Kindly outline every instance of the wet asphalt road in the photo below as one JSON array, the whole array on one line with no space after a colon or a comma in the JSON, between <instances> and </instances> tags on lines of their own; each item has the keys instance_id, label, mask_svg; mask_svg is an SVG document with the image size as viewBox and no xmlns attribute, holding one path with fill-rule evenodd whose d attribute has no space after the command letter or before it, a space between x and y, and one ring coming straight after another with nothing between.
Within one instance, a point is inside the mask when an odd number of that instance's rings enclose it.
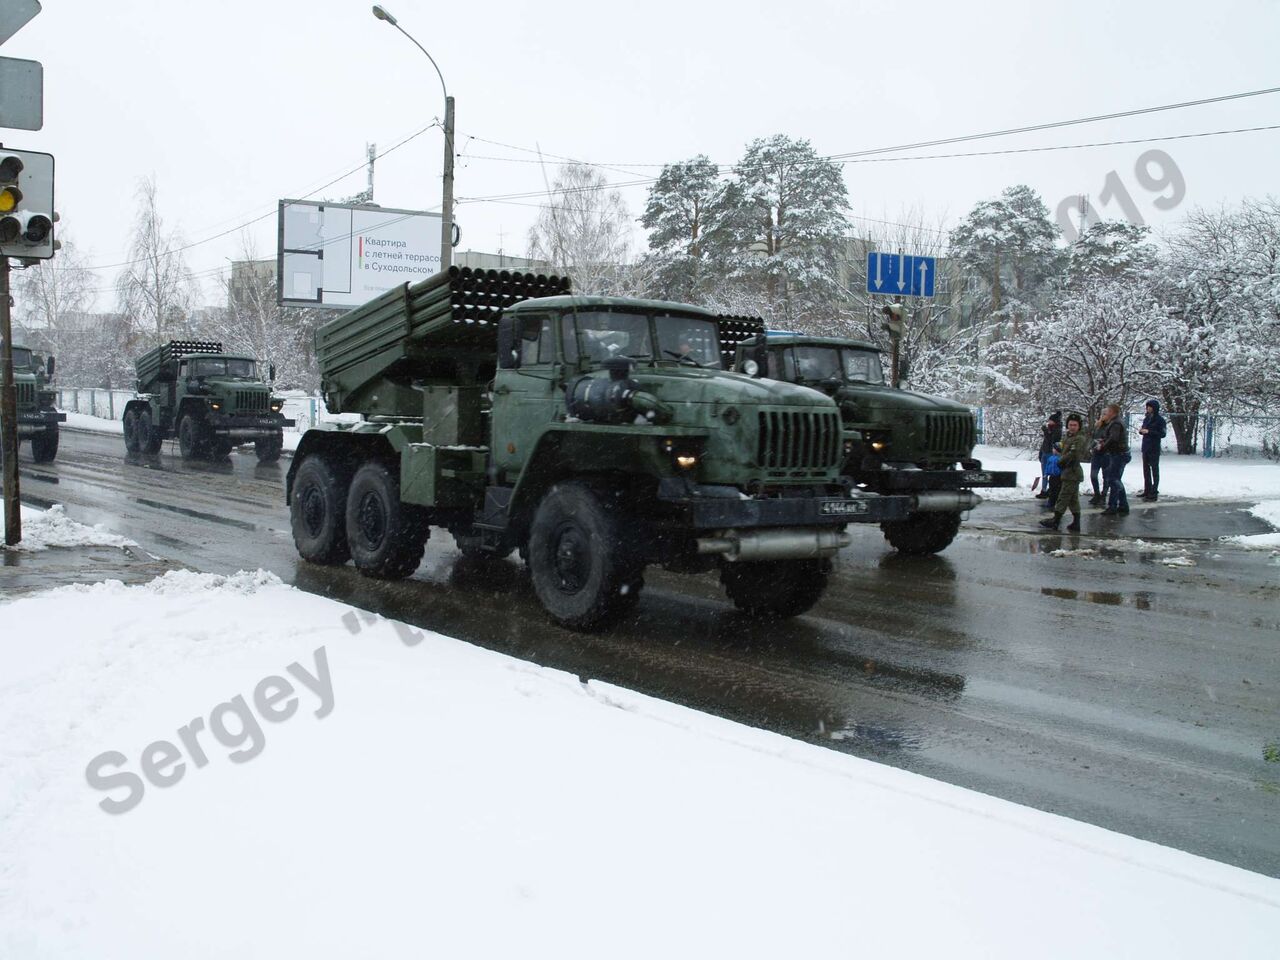
<instances>
[{"instance_id":1,"label":"wet asphalt road","mask_svg":"<svg viewBox=\"0 0 1280 960\"><path fill-rule=\"evenodd\" d=\"M1211 541L1213 534L1266 530L1238 509L1172 502L1132 514L1121 528L1089 513L1081 538L1042 534L1033 502L979 507L957 541L940 557L908 558L888 552L876 528L857 528L824 601L809 615L783 624L755 624L732 612L711 575L688 578L651 570L636 618L604 637L575 635L547 624L518 565L508 561L474 568L462 562L448 534L436 533L413 580L389 585L361 578L352 567L329 569L300 564L291 545L282 484L288 463L265 467L237 453L229 464L185 464L169 449L149 463L125 463L120 438L66 432L55 464L35 465L23 451L22 499L37 506L61 501L70 517L106 525L169 561L216 573L260 566L305 589L529 660L613 683L984 792L1275 876L1280 876L1280 763L1265 760L1268 744L1280 744L1280 558ZM1111 535L1128 529L1150 542L1144 547ZM1052 556L1060 548L1094 550L1093 555ZM1159 542L1174 536L1205 536L1200 542ZM1165 565L1173 557L1188 557L1194 566Z\"/></svg>"}]
</instances>

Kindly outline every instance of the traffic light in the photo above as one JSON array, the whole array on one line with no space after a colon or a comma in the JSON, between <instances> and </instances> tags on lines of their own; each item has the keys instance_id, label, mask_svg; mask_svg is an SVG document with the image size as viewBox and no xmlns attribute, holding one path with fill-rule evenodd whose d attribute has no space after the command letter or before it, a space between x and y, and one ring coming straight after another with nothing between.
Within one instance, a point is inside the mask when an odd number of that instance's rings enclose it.
<instances>
[{"instance_id":1,"label":"traffic light","mask_svg":"<svg viewBox=\"0 0 1280 960\"><path fill-rule=\"evenodd\" d=\"M901 337L905 326L903 307L902 303L891 303L882 307L882 314L886 317L881 325L882 329L888 332L893 340Z\"/></svg>"},{"instance_id":2,"label":"traffic light","mask_svg":"<svg viewBox=\"0 0 1280 960\"><path fill-rule=\"evenodd\" d=\"M53 236L53 226L56 216L53 211L53 180L54 158L48 154L14 150L0 150L0 255L26 259L46 259L53 256L57 246Z\"/></svg>"}]
</instances>

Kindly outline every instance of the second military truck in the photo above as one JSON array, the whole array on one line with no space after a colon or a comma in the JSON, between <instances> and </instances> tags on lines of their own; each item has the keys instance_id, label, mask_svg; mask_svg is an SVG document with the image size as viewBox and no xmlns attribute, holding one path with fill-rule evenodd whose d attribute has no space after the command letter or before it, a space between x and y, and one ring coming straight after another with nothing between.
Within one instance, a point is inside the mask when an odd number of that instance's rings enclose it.
<instances>
[{"instance_id":1,"label":"second military truck","mask_svg":"<svg viewBox=\"0 0 1280 960\"><path fill-rule=\"evenodd\" d=\"M977 437L975 418L969 408L954 401L899 389L886 383L879 348L867 341L772 332L744 339L736 348L735 368L755 375L814 387L832 396L839 406L844 429L842 474L853 488L871 493L909 497L913 507L906 516L881 520L883 535L895 549L908 554L928 554L946 549L958 532L963 512L982 502L973 489L1016 486L1015 472L986 471L972 453Z\"/></svg>"},{"instance_id":2,"label":"second military truck","mask_svg":"<svg viewBox=\"0 0 1280 960\"><path fill-rule=\"evenodd\" d=\"M59 446L59 424L66 421L66 414L55 409L56 393L51 387L55 366L54 357L41 360L29 348L14 346L12 350L17 407L17 434L19 442L30 439L33 459L38 463L52 462L56 457Z\"/></svg>"},{"instance_id":3,"label":"second military truck","mask_svg":"<svg viewBox=\"0 0 1280 960\"><path fill-rule=\"evenodd\" d=\"M602 627L635 607L649 563L688 573L716 570L735 605L757 616L793 616L808 609L822 596L834 554L850 540L843 527L851 519L890 519L903 498L850 497L838 479L842 455L839 411L829 396L803 386L760 380L726 370L724 343L741 339L743 319L719 317L696 306L668 302L570 295L568 278L454 268L419 283L398 287L317 330L317 356L329 411L363 413L362 423L307 431L286 477L293 536L303 559L337 565L351 558L362 573L379 578L405 578L418 567L431 528L446 528L465 554L504 556L517 549L526 560L537 599L557 623L580 630Z\"/></svg>"},{"instance_id":4,"label":"second military truck","mask_svg":"<svg viewBox=\"0 0 1280 960\"><path fill-rule=\"evenodd\" d=\"M254 358L223 353L222 344L214 341L173 340L148 352L136 361L137 396L126 404L123 416L124 441L128 454L157 453L165 439L177 437L182 459L227 457L233 446L253 442L258 460L266 464L279 459L283 445L283 429L294 424L281 413L284 401L271 395L271 386L261 379ZM267 378L274 382L274 368Z\"/></svg>"}]
</instances>

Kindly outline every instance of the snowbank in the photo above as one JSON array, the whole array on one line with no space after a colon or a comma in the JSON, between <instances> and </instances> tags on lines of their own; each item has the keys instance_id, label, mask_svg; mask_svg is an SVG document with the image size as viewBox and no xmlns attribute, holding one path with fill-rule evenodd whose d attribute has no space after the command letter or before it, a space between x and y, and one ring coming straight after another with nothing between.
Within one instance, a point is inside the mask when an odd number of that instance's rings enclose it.
<instances>
[{"instance_id":1,"label":"snowbank","mask_svg":"<svg viewBox=\"0 0 1280 960\"><path fill-rule=\"evenodd\" d=\"M1222 499L1233 500L1280 497L1280 464L1265 461L1181 456L1166 452L1161 458L1160 494L1162 498L1168 496L1202 499ZM980 491L985 500L1021 500L1032 496L1031 483L1039 474L1039 463L1034 453L1017 448L988 446L978 446L974 454L988 470L1015 470L1018 475L1018 487L1000 488ZM1123 476L1129 491L1142 489L1142 471L1140 454L1135 452ZM1089 489L1088 469L1082 491Z\"/></svg>"},{"instance_id":2,"label":"snowbank","mask_svg":"<svg viewBox=\"0 0 1280 960\"><path fill-rule=\"evenodd\" d=\"M296 591L262 572L225 577L173 572L141 588L112 583L66 588L0 606L0 719L6 762L0 768L0 956L275 957L879 956L1016 957L1273 955L1280 932L1280 881L513 659ZM86 770L127 781L103 790L88 785ZM110 815L99 804L133 800L133 808Z\"/></svg>"},{"instance_id":3,"label":"snowbank","mask_svg":"<svg viewBox=\"0 0 1280 960\"><path fill-rule=\"evenodd\" d=\"M100 524L90 527L68 518L61 504L55 504L44 512L25 505L21 506L22 539L17 545L7 546L0 543L0 548L27 552L45 550L52 547L129 547L138 546L135 542L107 531Z\"/></svg>"},{"instance_id":4,"label":"snowbank","mask_svg":"<svg viewBox=\"0 0 1280 960\"><path fill-rule=\"evenodd\" d=\"M1280 547L1280 500L1274 501L1265 501L1248 508L1248 512L1271 525L1276 530L1270 533L1253 535L1244 535L1227 538L1235 542L1255 547Z\"/></svg>"}]
</instances>

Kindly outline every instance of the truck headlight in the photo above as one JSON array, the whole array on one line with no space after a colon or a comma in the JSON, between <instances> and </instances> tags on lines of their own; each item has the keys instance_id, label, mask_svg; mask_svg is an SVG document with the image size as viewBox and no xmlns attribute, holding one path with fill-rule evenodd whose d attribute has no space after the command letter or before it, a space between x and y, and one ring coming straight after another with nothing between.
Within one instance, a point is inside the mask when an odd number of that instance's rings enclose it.
<instances>
[{"instance_id":1,"label":"truck headlight","mask_svg":"<svg viewBox=\"0 0 1280 960\"><path fill-rule=\"evenodd\" d=\"M214 400L210 401L210 405L211 409L215 411L219 411L222 405L220 401Z\"/></svg>"},{"instance_id":2,"label":"truck headlight","mask_svg":"<svg viewBox=\"0 0 1280 960\"><path fill-rule=\"evenodd\" d=\"M692 469L697 466L698 459L696 455L692 454L676 454L675 459L676 467L687 470Z\"/></svg>"},{"instance_id":3,"label":"truck headlight","mask_svg":"<svg viewBox=\"0 0 1280 960\"><path fill-rule=\"evenodd\" d=\"M661 442L662 449L671 456L673 465L679 470L688 471L695 469L698 465L700 452L698 443L688 438L664 438Z\"/></svg>"},{"instance_id":4,"label":"truck headlight","mask_svg":"<svg viewBox=\"0 0 1280 960\"><path fill-rule=\"evenodd\" d=\"M270 409L274 412L280 412L283 406L283 400L272 400L270 403Z\"/></svg>"},{"instance_id":5,"label":"truck headlight","mask_svg":"<svg viewBox=\"0 0 1280 960\"><path fill-rule=\"evenodd\" d=\"M863 439L874 453L882 453L888 448L888 436L883 433L867 431L863 433Z\"/></svg>"}]
</instances>

